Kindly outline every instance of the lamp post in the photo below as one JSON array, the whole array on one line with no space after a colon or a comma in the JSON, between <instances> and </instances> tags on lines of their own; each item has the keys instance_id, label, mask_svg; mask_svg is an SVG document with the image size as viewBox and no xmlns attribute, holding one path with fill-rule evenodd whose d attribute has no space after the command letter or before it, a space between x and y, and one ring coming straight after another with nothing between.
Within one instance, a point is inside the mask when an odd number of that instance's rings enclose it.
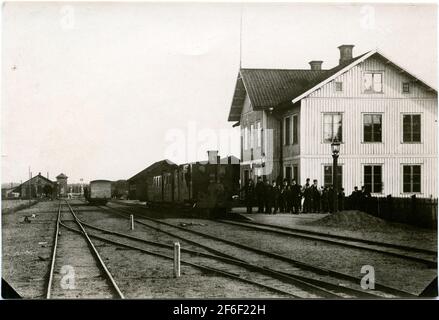
<instances>
[{"instance_id":1,"label":"lamp post","mask_svg":"<svg viewBox=\"0 0 439 320\"><path fill-rule=\"evenodd\" d=\"M333 181L334 197L333 202L334 212L338 212L338 186L337 175L338 163L337 165L340 149L340 143L336 137L332 140L331 146L333 161L333 168L332 172L333 176Z\"/></svg>"}]
</instances>

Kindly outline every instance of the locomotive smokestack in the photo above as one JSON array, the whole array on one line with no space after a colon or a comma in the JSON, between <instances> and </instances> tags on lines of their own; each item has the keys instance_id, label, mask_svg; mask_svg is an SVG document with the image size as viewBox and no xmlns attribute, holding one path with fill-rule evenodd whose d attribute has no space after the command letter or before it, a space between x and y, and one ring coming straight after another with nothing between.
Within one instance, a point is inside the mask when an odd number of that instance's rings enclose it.
<instances>
[{"instance_id":1,"label":"locomotive smokestack","mask_svg":"<svg viewBox=\"0 0 439 320\"><path fill-rule=\"evenodd\" d=\"M218 164L219 162L219 160L218 151L210 150L211 151L207 151L208 155L208 163L211 164Z\"/></svg>"}]
</instances>

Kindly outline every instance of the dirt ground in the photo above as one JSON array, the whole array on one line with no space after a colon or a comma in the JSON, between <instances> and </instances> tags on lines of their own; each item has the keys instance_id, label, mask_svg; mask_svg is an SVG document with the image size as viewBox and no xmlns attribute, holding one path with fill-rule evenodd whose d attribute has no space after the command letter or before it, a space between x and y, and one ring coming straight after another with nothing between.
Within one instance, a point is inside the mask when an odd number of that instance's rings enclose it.
<instances>
[{"instance_id":1,"label":"dirt ground","mask_svg":"<svg viewBox=\"0 0 439 320\"><path fill-rule=\"evenodd\" d=\"M1 203L2 213L7 213L27 208L33 205L38 201L35 200L30 200L32 201L26 200L21 200L17 199L11 200L5 199L7 200L1 200Z\"/></svg>"},{"instance_id":2,"label":"dirt ground","mask_svg":"<svg viewBox=\"0 0 439 320\"><path fill-rule=\"evenodd\" d=\"M46 202L41 202L27 209L7 214L2 213L2 276L21 296L31 298L43 298L45 294L45 289L46 275L49 268L52 249L52 243L55 230L55 223L58 210L58 206L57 202L48 201ZM24 222L25 215L29 217L30 223ZM35 213L35 217L31 216Z\"/></svg>"},{"instance_id":3,"label":"dirt ground","mask_svg":"<svg viewBox=\"0 0 439 320\"><path fill-rule=\"evenodd\" d=\"M173 261L147 255L143 253L94 240L95 245L126 298L238 298L242 297L255 298L285 298L286 296L246 283L210 273L208 274L190 266L182 265L181 270L182 276L176 280L173 275ZM23 298L45 298L50 261L58 207L58 202L40 202L31 208L2 216L2 235L3 239L2 256L2 276ZM57 299L67 298L98 299L115 297L108 285L103 273L97 266L83 237L69 230L61 228L51 297ZM103 227L110 227L114 230L127 231L128 224L122 223L120 219L83 205L73 206L80 218ZM74 286L66 288L61 286L63 276L72 269L74 276ZM173 243L173 239L163 239L163 235L157 232L151 235L153 239ZM70 226L72 218L68 214L64 205L63 221ZM26 216L30 219L30 223L23 221ZM138 230L137 234L143 234L146 232Z\"/></svg>"},{"instance_id":4,"label":"dirt ground","mask_svg":"<svg viewBox=\"0 0 439 320\"><path fill-rule=\"evenodd\" d=\"M258 214L245 214L245 216L257 222L283 226L294 228L321 232L329 234L339 235L398 244L428 249L437 250L437 230L434 230L416 227L405 224L388 222L384 220L356 211L349 211L333 215L323 214L301 214L297 215L289 214L278 214L274 215Z\"/></svg>"},{"instance_id":5,"label":"dirt ground","mask_svg":"<svg viewBox=\"0 0 439 320\"><path fill-rule=\"evenodd\" d=\"M375 269L377 282L417 294L437 275L437 270L428 268L421 264L370 252L366 252L290 237L277 236L270 233L250 230L239 226L231 226L210 220L169 218L163 220L175 224L185 223L188 228L239 242L318 266L361 277L360 269L364 265L372 265ZM173 261L95 240L97 248L121 290L127 298L283 298L287 296L212 273L206 273L194 267L182 265L182 278L173 278ZM57 201L39 203L30 208L2 216L2 229L3 245L2 268L3 276L20 295L27 298L44 298L58 207ZM80 235L62 228L52 295L57 298L113 298L103 273L97 267L86 243ZM90 224L154 241L171 244L177 240L158 231L136 225L135 230L129 231L129 220L75 200L73 206L81 220ZM364 235L369 236L366 232L366 226L350 226L343 222L334 225L335 219L320 220L326 216L316 215L291 216L278 214L273 216L252 214L251 218L266 223L276 223L332 233L359 236L358 230L364 230ZM379 221L369 227L370 231L393 243L405 238L405 243L432 248L434 234L421 230L391 225L386 233L385 225ZM259 255L245 254L232 247L199 239L205 244L246 260L288 272L297 271L287 263L275 263L269 259L262 259ZM62 266L74 267L76 288L64 292L60 286L63 277ZM251 273L244 273L237 268L218 263L210 265L230 272L254 278ZM74 222L64 206L63 217L67 225L73 226ZM183 248L207 252L195 245L181 241ZM182 259L194 259L207 265L212 262L182 254ZM30 223L24 222L25 215L29 217Z\"/></svg>"}]
</instances>

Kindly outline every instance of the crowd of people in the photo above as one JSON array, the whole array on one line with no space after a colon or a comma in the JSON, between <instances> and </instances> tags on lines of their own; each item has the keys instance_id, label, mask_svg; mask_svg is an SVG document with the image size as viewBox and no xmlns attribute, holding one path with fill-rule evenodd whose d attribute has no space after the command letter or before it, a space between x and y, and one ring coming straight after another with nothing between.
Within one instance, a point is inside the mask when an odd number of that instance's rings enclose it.
<instances>
[{"instance_id":1,"label":"crowd of people","mask_svg":"<svg viewBox=\"0 0 439 320\"><path fill-rule=\"evenodd\" d=\"M319 186L318 181L314 179L312 185L308 177L304 186L299 185L295 179L290 180L284 179L281 184L276 181L263 181L262 177L258 177L256 184L250 178L241 190L247 209L247 213L252 213L254 205L258 208L257 213L265 213L269 214L284 213L291 213L295 214L304 213L326 213L335 211L335 197L337 197L337 202L338 210L345 210L345 195L343 187L337 194L331 185L327 186ZM371 196L364 186L359 190L356 186L349 198L349 205L351 209L361 209L366 201L365 200Z\"/></svg>"}]
</instances>

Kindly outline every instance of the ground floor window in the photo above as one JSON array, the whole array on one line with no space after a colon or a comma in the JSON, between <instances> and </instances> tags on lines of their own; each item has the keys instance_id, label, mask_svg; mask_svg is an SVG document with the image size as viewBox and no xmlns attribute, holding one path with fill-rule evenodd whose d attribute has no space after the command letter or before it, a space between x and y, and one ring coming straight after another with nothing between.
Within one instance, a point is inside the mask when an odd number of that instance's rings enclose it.
<instances>
[{"instance_id":1,"label":"ground floor window","mask_svg":"<svg viewBox=\"0 0 439 320\"><path fill-rule=\"evenodd\" d=\"M285 168L285 178L289 181L291 181L292 177L292 167L288 166L286 167Z\"/></svg>"},{"instance_id":2,"label":"ground floor window","mask_svg":"<svg viewBox=\"0 0 439 320\"><path fill-rule=\"evenodd\" d=\"M325 165L324 168L324 186L326 187L332 185L333 185L333 166L331 165ZM342 167L343 166L339 165L337 167L337 186L338 190L341 190L343 184L342 181L343 174L342 173Z\"/></svg>"},{"instance_id":3,"label":"ground floor window","mask_svg":"<svg viewBox=\"0 0 439 320\"><path fill-rule=\"evenodd\" d=\"M421 166L419 165L403 165L403 193L421 192Z\"/></svg>"},{"instance_id":4,"label":"ground floor window","mask_svg":"<svg viewBox=\"0 0 439 320\"><path fill-rule=\"evenodd\" d=\"M296 165L294 166L293 167L293 177L299 185L299 175L298 166Z\"/></svg>"},{"instance_id":5,"label":"ground floor window","mask_svg":"<svg viewBox=\"0 0 439 320\"><path fill-rule=\"evenodd\" d=\"M364 167L364 185L369 192L374 193L381 193L382 191L382 166L380 165L367 165L365 166Z\"/></svg>"}]
</instances>

